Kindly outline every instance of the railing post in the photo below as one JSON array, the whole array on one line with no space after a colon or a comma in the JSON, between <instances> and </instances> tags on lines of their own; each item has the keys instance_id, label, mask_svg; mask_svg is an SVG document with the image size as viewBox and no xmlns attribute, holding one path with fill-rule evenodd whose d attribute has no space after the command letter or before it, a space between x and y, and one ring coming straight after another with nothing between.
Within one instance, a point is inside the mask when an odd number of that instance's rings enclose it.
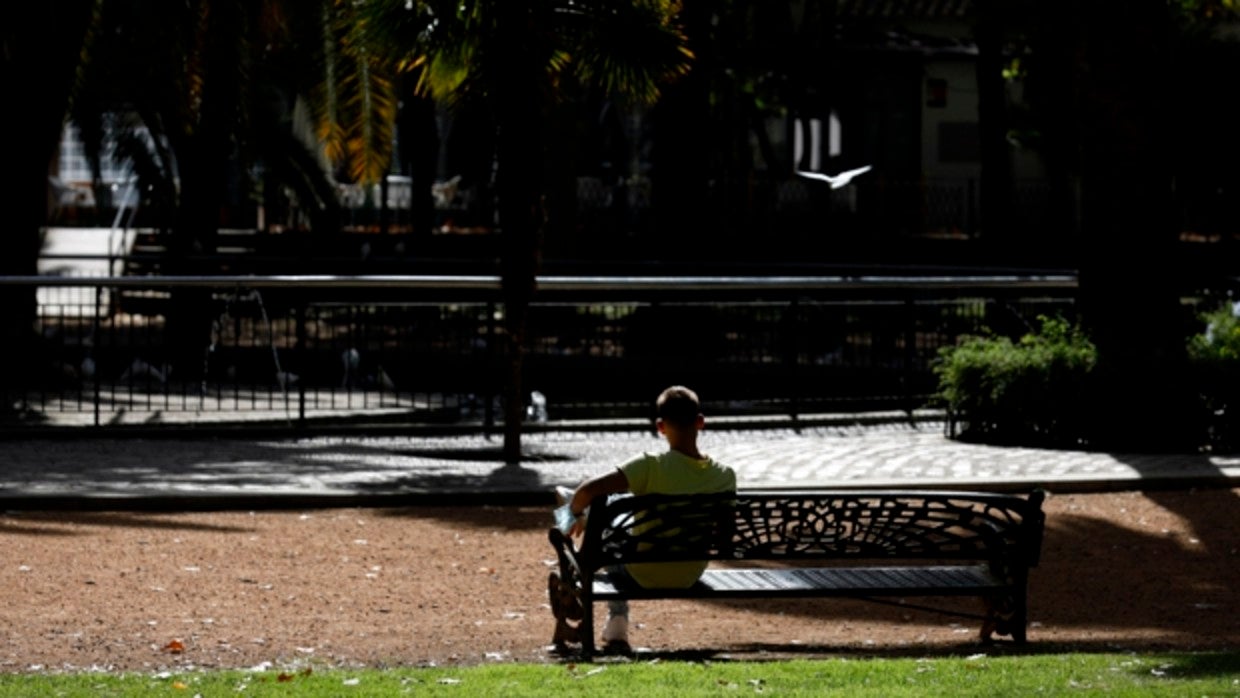
<instances>
[{"instance_id":1,"label":"railing post","mask_svg":"<svg viewBox=\"0 0 1240 698\"><path fill-rule=\"evenodd\" d=\"M799 356L800 336L800 308L799 299L794 297L786 310L790 317L790 321L784 324L789 335L785 340L787 348L785 358L790 367L789 374L792 379L790 394L790 417L794 425L795 432L800 434L799 414L801 410L801 397L803 382L801 378L802 369L798 360Z\"/></svg>"},{"instance_id":2,"label":"railing post","mask_svg":"<svg viewBox=\"0 0 1240 698\"><path fill-rule=\"evenodd\" d=\"M977 236L977 223L980 217L978 211L979 201L977 187L977 180L971 177L967 179L967 193L965 219L965 228L967 237L971 239Z\"/></svg>"},{"instance_id":3,"label":"railing post","mask_svg":"<svg viewBox=\"0 0 1240 698\"><path fill-rule=\"evenodd\" d=\"M905 318L904 322L905 330L904 366L902 378L905 408L911 419L914 408L913 403L913 389L912 385L914 374L914 363L916 356L916 300L915 295L909 295L905 301Z\"/></svg>"},{"instance_id":4,"label":"railing post","mask_svg":"<svg viewBox=\"0 0 1240 698\"><path fill-rule=\"evenodd\" d=\"M99 320L102 309L103 286L98 284L95 288L95 307L92 322L92 354L100 339ZM93 383L93 422L95 427L99 427L101 423L101 396L99 368L97 361L92 377Z\"/></svg>"},{"instance_id":5,"label":"railing post","mask_svg":"<svg viewBox=\"0 0 1240 698\"><path fill-rule=\"evenodd\" d=\"M485 362L485 389L484 420L484 433L490 434L495 426L495 417L493 405L496 393L495 386L496 368L495 353L495 303L489 300L486 305Z\"/></svg>"},{"instance_id":6,"label":"railing post","mask_svg":"<svg viewBox=\"0 0 1240 698\"><path fill-rule=\"evenodd\" d=\"M306 310L306 302L300 299L296 305L295 316L296 352L298 371L304 376L306 372L306 324L305 320ZM305 380L297 381L298 389L298 427L304 429L306 425L306 395Z\"/></svg>"}]
</instances>

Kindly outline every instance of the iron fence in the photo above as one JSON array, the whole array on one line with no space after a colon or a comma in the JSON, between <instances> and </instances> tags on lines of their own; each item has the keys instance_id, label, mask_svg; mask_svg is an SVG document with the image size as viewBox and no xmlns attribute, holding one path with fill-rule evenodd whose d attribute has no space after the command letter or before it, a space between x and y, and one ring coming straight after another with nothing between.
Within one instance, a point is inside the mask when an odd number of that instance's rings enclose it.
<instances>
[{"instance_id":1,"label":"iron fence","mask_svg":"<svg viewBox=\"0 0 1240 698\"><path fill-rule=\"evenodd\" d=\"M263 420L302 426L319 417L357 417L359 421L432 422L486 430L502 417L504 309L498 276L120 277L5 277L0 285L28 288L38 296L38 349L34 366L0 375L2 398L34 420L102 427ZM712 415L778 415L796 418L815 413L860 410L911 410L927 406L936 386L932 366L939 349L968 334L990 331L1015 337L1035 326L1037 315L1073 312L1076 278L1058 275L1011 275L979 277L838 276L788 277L542 277L531 313L524 378L532 421L646 416L651 397L670 383L697 387Z\"/></svg>"}]
</instances>

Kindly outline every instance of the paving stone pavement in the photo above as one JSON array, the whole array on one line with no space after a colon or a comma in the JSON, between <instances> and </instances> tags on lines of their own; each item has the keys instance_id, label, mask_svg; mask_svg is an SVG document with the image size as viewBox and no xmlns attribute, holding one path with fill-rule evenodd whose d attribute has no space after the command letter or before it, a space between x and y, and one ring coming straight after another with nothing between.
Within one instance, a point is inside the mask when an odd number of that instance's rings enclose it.
<instances>
[{"instance_id":1,"label":"paving stone pavement","mask_svg":"<svg viewBox=\"0 0 1240 698\"><path fill-rule=\"evenodd\" d=\"M169 507L174 508L259 508L475 501L545 502L554 484L574 485L640 451L661 449L663 441L650 431L591 431L558 429L525 434L522 442L528 459L517 467L502 464L499 437L442 435L161 437L41 436L0 440L0 509ZM703 451L736 468L741 489L851 488L881 487L1026 491L1039 486L1054 492L1240 485L1240 456L1109 453L979 445L947 438L942 421L845 423L797 429L782 426L758 429L708 428L699 441Z\"/></svg>"}]
</instances>

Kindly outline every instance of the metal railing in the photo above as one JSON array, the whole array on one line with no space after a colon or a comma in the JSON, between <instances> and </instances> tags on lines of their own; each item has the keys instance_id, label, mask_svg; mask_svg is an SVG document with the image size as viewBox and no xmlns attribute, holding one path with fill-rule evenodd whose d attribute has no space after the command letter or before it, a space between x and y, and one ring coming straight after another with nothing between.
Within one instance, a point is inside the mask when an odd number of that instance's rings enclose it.
<instances>
[{"instance_id":1,"label":"metal railing","mask_svg":"<svg viewBox=\"0 0 1240 698\"><path fill-rule=\"evenodd\" d=\"M452 424L487 430L501 417L504 324L500 280L497 276L280 276L114 277L3 277L0 286L28 288L39 296L37 366L0 375L0 395L43 423L115 426L264 420L297 427L321 417L351 417L367 422ZM963 335L987 331L1016 336L1034 327L1038 315L1072 314L1077 280L1071 275L1034 273L986 276L540 277L528 333L524 386L546 401L529 409L533 421L646 416L651 397L668 384L681 382L699 389L712 415L775 415L796 418L815 413L881 409L915 410L926 405L936 388L932 365L939 349Z\"/></svg>"},{"instance_id":2,"label":"metal railing","mask_svg":"<svg viewBox=\"0 0 1240 698\"><path fill-rule=\"evenodd\" d=\"M981 181L976 177L867 177L834 191L801 177L760 174L726 185L717 180L712 207L745 219L747 228L780 230L803 228L882 237L897 234L974 236L978 231ZM653 180L641 176L612 180L583 175L575 181L575 211L588 229L619 230L647 233L654 216ZM339 184L337 189L347 229L362 230L379 225L381 203L389 230L408 230L413 199L409 177L388 176L386 200L379 185ZM487 191L472 187L459 190L453 184L451 196L436 195L436 207L442 222L488 227L494 219L493 199ZM1011 226L1033 230L1047 227L1050 197L1049 186L1043 178L1022 178L1013 183ZM742 213L729 209L737 191L744 191L752 206Z\"/></svg>"}]
</instances>

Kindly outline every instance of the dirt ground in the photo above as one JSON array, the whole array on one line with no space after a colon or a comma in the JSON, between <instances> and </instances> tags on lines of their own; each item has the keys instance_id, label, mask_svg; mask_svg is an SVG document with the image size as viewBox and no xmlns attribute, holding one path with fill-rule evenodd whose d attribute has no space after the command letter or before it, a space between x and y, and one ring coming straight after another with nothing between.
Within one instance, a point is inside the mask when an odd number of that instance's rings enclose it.
<instances>
[{"instance_id":1,"label":"dirt ground","mask_svg":"<svg viewBox=\"0 0 1240 698\"><path fill-rule=\"evenodd\" d=\"M553 624L546 602L546 580L553 558L546 536L550 513L540 508L493 507L358 509L167 514L135 512L7 513L0 516L0 587L6 591L0 613L0 670L4 672L334 666L402 666L565 661L548 650ZM925 611L841 600L776 603L657 601L633 604L631 637L640 659L658 657L762 659L766 657L1027 652L1063 650L1240 649L1240 489L1052 495L1045 504L1048 518L1042 561L1031 576L1029 644L1021 650L1003 641L987 648L977 644L975 622Z\"/></svg>"}]
</instances>

